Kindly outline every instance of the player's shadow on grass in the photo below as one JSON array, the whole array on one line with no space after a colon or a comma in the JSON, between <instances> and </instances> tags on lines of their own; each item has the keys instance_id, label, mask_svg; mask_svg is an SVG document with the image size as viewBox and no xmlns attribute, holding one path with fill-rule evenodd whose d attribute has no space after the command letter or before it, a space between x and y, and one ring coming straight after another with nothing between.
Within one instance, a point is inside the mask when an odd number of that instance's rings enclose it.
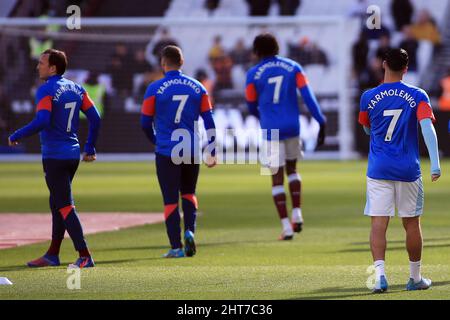
<instances>
[{"instance_id":1,"label":"player's shadow on grass","mask_svg":"<svg viewBox=\"0 0 450 320\"><path fill-rule=\"evenodd\" d=\"M134 251L138 251L143 250L143 251L152 250L160 250L167 249L168 247L168 245L159 245L151 246L147 245L147 246L124 247L116 247L110 248L96 249L97 252L119 251L130 251L130 250Z\"/></svg>"},{"instance_id":2,"label":"player's shadow on grass","mask_svg":"<svg viewBox=\"0 0 450 320\"><path fill-rule=\"evenodd\" d=\"M126 251L133 250L137 251L144 250L142 251L153 250L166 250L170 247L167 245L142 245L144 246L119 247L96 249L97 252L120 251ZM203 247L211 247L228 245L232 245L240 243L250 244L254 243L257 244L266 242L267 243L272 242L276 243L280 243L280 241L275 239L271 240L263 239L265 240L254 240L250 241L246 240L228 241L222 242L207 242L205 243L201 242L196 245L200 248Z\"/></svg>"},{"instance_id":3,"label":"player's shadow on grass","mask_svg":"<svg viewBox=\"0 0 450 320\"><path fill-rule=\"evenodd\" d=\"M336 287L324 288L309 292L310 295L317 295L319 296L313 296L293 298L292 300L316 300L339 299L357 297L375 297L398 293L402 292L406 292L406 284L404 285L391 285L386 293L379 295L374 294L368 289L364 287L352 288L344 288ZM450 285L450 281L441 281L437 282L433 282L432 287L436 287ZM327 295L320 295L322 293Z\"/></svg>"},{"instance_id":4,"label":"player's shadow on grass","mask_svg":"<svg viewBox=\"0 0 450 320\"><path fill-rule=\"evenodd\" d=\"M333 253L343 253L362 252L367 252L368 248L356 248L352 249L346 249L335 252ZM448 244L424 244L424 248L441 248L450 247L450 243L446 243ZM404 246L400 247L389 247L388 245L387 250L388 251L395 251L406 250L406 248Z\"/></svg>"},{"instance_id":5,"label":"player's shadow on grass","mask_svg":"<svg viewBox=\"0 0 450 320\"><path fill-rule=\"evenodd\" d=\"M445 241L450 240L450 237L445 237L447 238L433 238L429 239L425 238L424 241L424 242L428 242ZM388 243L395 244L403 244L405 243L405 239L401 240L388 240ZM351 245L370 245L370 243L369 241L365 241L363 242L355 242L348 244Z\"/></svg>"},{"instance_id":6,"label":"player's shadow on grass","mask_svg":"<svg viewBox=\"0 0 450 320\"><path fill-rule=\"evenodd\" d=\"M31 269L31 268L24 264L22 265L8 266L0 267L0 272L15 271L20 271L24 270Z\"/></svg>"},{"instance_id":7,"label":"player's shadow on grass","mask_svg":"<svg viewBox=\"0 0 450 320\"><path fill-rule=\"evenodd\" d=\"M126 263L130 263L142 261L157 260L163 259L163 257L151 257L147 258L138 258L134 259L108 260L96 260L95 264L100 266L103 265L115 264Z\"/></svg>"}]
</instances>

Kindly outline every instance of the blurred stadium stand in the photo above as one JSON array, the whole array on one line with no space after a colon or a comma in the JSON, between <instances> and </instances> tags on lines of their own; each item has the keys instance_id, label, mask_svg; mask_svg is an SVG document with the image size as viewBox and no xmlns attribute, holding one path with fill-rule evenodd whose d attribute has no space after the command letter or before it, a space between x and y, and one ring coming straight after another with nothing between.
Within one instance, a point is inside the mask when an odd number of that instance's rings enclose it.
<instances>
[{"instance_id":1,"label":"blurred stadium stand","mask_svg":"<svg viewBox=\"0 0 450 320\"><path fill-rule=\"evenodd\" d=\"M3 28L0 33L0 152L13 152L4 145L9 132L33 118L33 92L38 84L33 55L47 45L66 51L69 58L69 69L66 76L81 83L88 82L97 93L103 107L103 125L98 147L99 152L146 152L152 150L139 128L139 108L146 85L161 76L154 47L165 41L173 41L182 47L187 61L183 71L194 77L200 70L206 74L205 85L210 83L216 106L215 115L219 128L234 128L243 133L237 142L240 148L246 147L245 137L258 128L258 121L247 114L243 97L246 72L251 63L244 55L249 52L254 36L263 30L273 31L280 40L281 54L300 59L330 123L326 150L338 150L339 74L339 47L341 41L347 41L351 45L356 42L367 14L358 10L359 0L320 1L314 0L302 0L294 12L299 21L308 17L347 17L362 22L349 25L344 38L340 29L331 25L303 24L299 27L291 24L279 26L213 25L204 28L174 25L148 26L83 27L81 36L61 27ZM37 1L29 0L1 0L0 5L0 16L19 17L65 17L68 4L79 4L84 17L161 17L168 19L186 18L247 17L250 13L248 0L219 0L216 8L209 8L203 0L132 0L128 3L120 0ZM450 67L450 8L447 0L411 0L416 17L420 10L426 8L436 22L443 41L437 46L428 41L419 41L417 51L417 70L408 74L406 81L422 86L433 94L432 101L436 102L439 94L439 81ZM390 46L398 46L403 39L402 31L397 31L391 8L392 0L377 0L376 4L381 8L382 24L390 32ZM364 86L358 77L353 74L348 80L356 119L359 95ZM380 39L369 40L365 67L368 72L380 46ZM367 139L360 129L355 127L356 151L367 152ZM302 125L311 129L302 131L305 142L313 141L317 128L303 116ZM39 153L38 137L27 139L19 152ZM448 115L444 112L438 123L438 132L446 133ZM280 16L277 1L273 1L266 14L271 17ZM239 40L243 41L243 50L233 56L234 49ZM221 36L218 50L212 50L214 38ZM351 52L348 52L348 69L352 69ZM85 123L81 128L81 140L86 133ZM310 50L316 49L305 58L303 49ZM366 8L371 2L362 0L362 8ZM443 146L445 154L450 155L449 146ZM239 64L236 57L244 59Z\"/></svg>"}]
</instances>

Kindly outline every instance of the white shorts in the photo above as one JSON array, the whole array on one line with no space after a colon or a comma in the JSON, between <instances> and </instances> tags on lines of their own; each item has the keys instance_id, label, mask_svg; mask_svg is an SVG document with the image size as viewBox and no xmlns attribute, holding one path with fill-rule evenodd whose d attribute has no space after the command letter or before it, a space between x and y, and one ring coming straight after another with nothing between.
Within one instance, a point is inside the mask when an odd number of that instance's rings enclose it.
<instances>
[{"instance_id":1,"label":"white shorts","mask_svg":"<svg viewBox=\"0 0 450 320\"><path fill-rule=\"evenodd\" d=\"M302 144L299 136L283 140L276 140L270 141L264 140L262 144L260 159L261 163L264 167L276 169L282 167L286 165L286 160L293 160L302 159L303 155L302 150Z\"/></svg>"},{"instance_id":2,"label":"white shorts","mask_svg":"<svg viewBox=\"0 0 450 320\"><path fill-rule=\"evenodd\" d=\"M364 214L368 216L387 216L394 217L396 208L399 217L404 218L421 216L423 212L424 196L422 179L421 177L413 182L408 182L374 179L367 177L367 199Z\"/></svg>"}]
</instances>

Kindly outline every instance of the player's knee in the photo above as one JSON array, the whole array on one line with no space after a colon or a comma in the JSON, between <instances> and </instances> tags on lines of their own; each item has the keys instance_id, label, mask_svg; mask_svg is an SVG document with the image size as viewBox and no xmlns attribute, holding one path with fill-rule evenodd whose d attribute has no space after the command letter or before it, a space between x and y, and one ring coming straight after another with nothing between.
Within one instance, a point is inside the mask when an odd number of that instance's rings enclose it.
<instances>
[{"instance_id":1,"label":"player's knee","mask_svg":"<svg viewBox=\"0 0 450 320\"><path fill-rule=\"evenodd\" d=\"M287 175L289 175L293 174L297 172L296 169L296 160L292 161L287 161L286 164L286 171Z\"/></svg>"},{"instance_id":2,"label":"player's knee","mask_svg":"<svg viewBox=\"0 0 450 320\"><path fill-rule=\"evenodd\" d=\"M301 182L301 175L299 173L296 172L288 174L288 180L289 184L295 182Z\"/></svg>"},{"instance_id":3,"label":"player's knee","mask_svg":"<svg viewBox=\"0 0 450 320\"><path fill-rule=\"evenodd\" d=\"M188 201L194 205L195 209L198 209L198 201L196 195L194 193L191 193L187 194L182 194L182 199Z\"/></svg>"},{"instance_id":4,"label":"player's knee","mask_svg":"<svg viewBox=\"0 0 450 320\"><path fill-rule=\"evenodd\" d=\"M275 186L279 185L283 185L284 181L284 169L283 167L279 167L277 172L276 173L272 175L272 185Z\"/></svg>"}]
</instances>

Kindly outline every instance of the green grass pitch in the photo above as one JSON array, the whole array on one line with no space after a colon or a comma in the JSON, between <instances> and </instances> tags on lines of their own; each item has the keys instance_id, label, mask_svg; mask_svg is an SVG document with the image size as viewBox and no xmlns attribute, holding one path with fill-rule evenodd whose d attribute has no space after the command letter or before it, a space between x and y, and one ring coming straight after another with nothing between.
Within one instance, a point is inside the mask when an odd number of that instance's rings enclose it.
<instances>
[{"instance_id":1,"label":"green grass pitch","mask_svg":"<svg viewBox=\"0 0 450 320\"><path fill-rule=\"evenodd\" d=\"M198 193L201 215L198 220L196 238L199 251L194 258L176 259L162 259L161 255L168 249L168 241L163 224L152 225L86 236L97 264L95 269L81 270L81 290L68 290L66 284L69 275L65 267L46 269L28 269L23 265L29 260L42 254L49 244L45 243L4 250L0 250L0 275L11 279L14 286L0 286L0 300L7 299L450 299L450 178L446 173L450 167L450 161L442 164L444 176L436 183L431 183L425 174L425 213L422 220L424 237L423 274L431 278L435 284L430 290L421 292L406 292L404 288L409 275L407 254L404 249L404 233L398 218L392 220L388 233L387 272L391 292L381 295L372 295L366 287L367 269L371 262L368 240L370 220L362 214L365 201L365 173L366 163L362 161L342 162L321 161L298 163L303 180L303 211L305 218L305 230L290 242L276 241L281 228L272 200L269 177L259 175L259 166L221 165L213 169L202 167L198 187ZM79 212L162 212L162 202L153 163L83 163L80 167L73 188L77 207ZM47 192L40 164L13 164L1 163L0 168L0 212L47 212ZM61 260L64 266L74 261L76 256L70 241L66 240L62 248ZM423 161L423 173L429 172L428 162Z\"/></svg>"}]
</instances>

